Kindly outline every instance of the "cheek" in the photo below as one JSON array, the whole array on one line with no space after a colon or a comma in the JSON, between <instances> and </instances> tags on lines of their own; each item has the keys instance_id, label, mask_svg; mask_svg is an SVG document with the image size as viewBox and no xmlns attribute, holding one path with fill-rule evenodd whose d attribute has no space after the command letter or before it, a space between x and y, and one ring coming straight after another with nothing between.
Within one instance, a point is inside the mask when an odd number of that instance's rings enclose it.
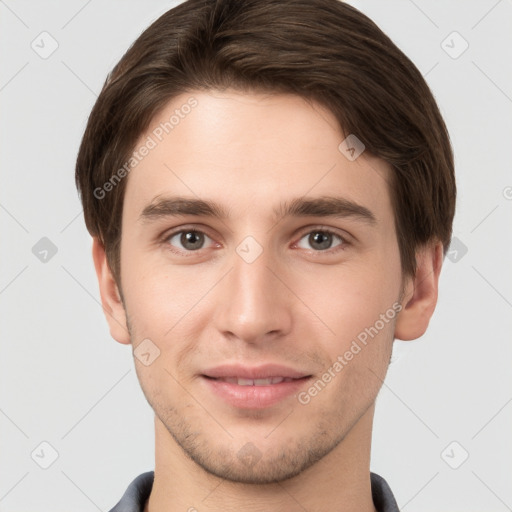
<instances>
[{"instance_id":1,"label":"cheek","mask_svg":"<svg viewBox=\"0 0 512 512\"><path fill-rule=\"evenodd\" d=\"M370 264L366 263L345 265L341 265L337 268L324 269L320 272L304 274L297 279L297 293L323 323L326 337L342 348L344 344L357 336L367 328L372 326L388 311L387 321L384 327L379 324L380 330L389 330L389 320L396 316L393 306L398 298L400 286L400 270L399 265L392 266L380 258L376 258Z\"/></svg>"},{"instance_id":2,"label":"cheek","mask_svg":"<svg viewBox=\"0 0 512 512\"><path fill-rule=\"evenodd\" d=\"M159 252L147 253L137 250L134 244L130 244L130 240L125 240L122 249L121 273L126 305L132 324L137 330L140 335L155 336L161 339L181 323L182 319L194 312L195 306L214 284L215 278L207 268L200 269L195 266L173 266L165 260Z\"/></svg>"}]
</instances>

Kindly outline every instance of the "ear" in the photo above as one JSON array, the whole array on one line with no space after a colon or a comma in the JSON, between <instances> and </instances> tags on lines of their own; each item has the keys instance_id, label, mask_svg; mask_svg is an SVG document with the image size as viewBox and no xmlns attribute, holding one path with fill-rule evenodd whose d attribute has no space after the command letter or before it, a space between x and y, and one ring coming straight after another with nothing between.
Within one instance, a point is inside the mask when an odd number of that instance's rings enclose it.
<instances>
[{"instance_id":1,"label":"ear","mask_svg":"<svg viewBox=\"0 0 512 512\"><path fill-rule=\"evenodd\" d=\"M438 295L438 282L443 260L443 246L440 241L423 247L416 253L417 269L414 277L408 278L405 286L404 297L401 303L402 309L397 317L395 328L395 338L406 341L417 339L425 333L436 306Z\"/></svg>"},{"instance_id":2,"label":"ear","mask_svg":"<svg viewBox=\"0 0 512 512\"><path fill-rule=\"evenodd\" d=\"M115 280L108 264L104 247L97 237L93 237L92 254L99 286L102 305L109 327L111 336L120 343L125 344L130 344L130 336L127 326L125 309Z\"/></svg>"}]
</instances>

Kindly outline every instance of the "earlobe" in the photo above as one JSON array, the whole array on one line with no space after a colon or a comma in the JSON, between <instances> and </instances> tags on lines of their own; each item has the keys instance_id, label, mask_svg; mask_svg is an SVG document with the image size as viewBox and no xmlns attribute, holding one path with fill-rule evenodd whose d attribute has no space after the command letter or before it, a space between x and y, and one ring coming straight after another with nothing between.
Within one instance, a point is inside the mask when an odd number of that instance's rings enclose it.
<instances>
[{"instance_id":1,"label":"earlobe","mask_svg":"<svg viewBox=\"0 0 512 512\"><path fill-rule=\"evenodd\" d=\"M436 306L438 295L438 283L443 260L443 246L440 241L434 244L422 247L417 253L417 268L415 276L410 278L407 282L402 303L402 309L398 315L395 327L395 338L406 341L417 339L425 333Z\"/></svg>"},{"instance_id":2,"label":"earlobe","mask_svg":"<svg viewBox=\"0 0 512 512\"><path fill-rule=\"evenodd\" d=\"M126 344L130 344L130 335L127 327L126 314L117 285L108 264L104 247L97 237L93 237L92 254L99 286L102 305L109 327L111 335L118 343Z\"/></svg>"}]
</instances>

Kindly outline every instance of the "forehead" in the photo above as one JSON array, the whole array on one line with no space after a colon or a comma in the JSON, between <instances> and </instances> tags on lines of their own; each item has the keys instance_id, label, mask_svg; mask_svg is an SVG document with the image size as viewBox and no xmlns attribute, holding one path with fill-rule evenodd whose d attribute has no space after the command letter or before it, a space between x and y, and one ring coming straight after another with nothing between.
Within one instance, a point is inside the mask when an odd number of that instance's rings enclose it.
<instances>
[{"instance_id":1,"label":"forehead","mask_svg":"<svg viewBox=\"0 0 512 512\"><path fill-rule=\"evenodd\" d=\"M275 210L277 203L303 196L339 195L373 208L377 217L391 214L388 184L391 170L385 162L364 152L356 159L346 158L347 143L342 143L348 134L343 133L335 116L326 108L296 95L244 93L229 91L193 91L175 97L154 117L146 131L141 135L134 149L142 154L129 174L124 207L137 214L157 196L172 195L193 196L229 205L231 210L244 210L250 206ZM353 134L347 140L353 145L356 140Z\"/></svg>"}]
</instances>

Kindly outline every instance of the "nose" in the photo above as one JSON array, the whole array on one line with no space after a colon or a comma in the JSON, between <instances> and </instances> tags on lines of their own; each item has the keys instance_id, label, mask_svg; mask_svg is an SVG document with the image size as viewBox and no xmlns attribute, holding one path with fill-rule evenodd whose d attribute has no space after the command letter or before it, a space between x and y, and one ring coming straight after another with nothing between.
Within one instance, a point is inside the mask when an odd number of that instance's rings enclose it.
<instances>
[{"instance_id":1,"label":"nose","mask_svg":"<svg viewBox=\"0 0 512 512\"><path fill-rule=\"evenodd\" d=\"M231 270L219 286L213 322L217 330L226 338L238 339L250 344L260 344L283 336L289 333L292 327L293 294L282 283L286 281L286 272L269 250L265 250L253 261L245 259L236 252L233 253Z\"/></svg>"}]
</instances>

